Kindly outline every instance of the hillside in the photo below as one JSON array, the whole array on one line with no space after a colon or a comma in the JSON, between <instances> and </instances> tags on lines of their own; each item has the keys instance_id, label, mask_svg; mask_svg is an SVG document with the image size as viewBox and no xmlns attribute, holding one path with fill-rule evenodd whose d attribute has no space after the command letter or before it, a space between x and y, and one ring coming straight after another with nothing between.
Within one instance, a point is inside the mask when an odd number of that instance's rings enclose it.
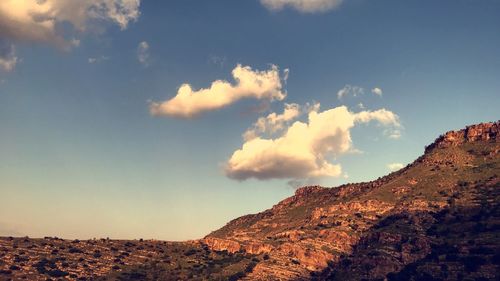
<instances>
[{"instance_id":1,"label":"hillside","mask_svg":"<svg viewBox=\"0 0 500 281\"><path fill-rule=\"evenodd\" d=\"M20 238L0 238L0 280L46 280L50 278L68 280L361 280L500 280L500 197L500 141L498 137L500 122L471 125L463 130L447 132L426 148L424 154L407 167L371 182L348 184L332 188L309 186L298 189L293 196L260 213L237 218L200 240L184 242L98 240L72 241L53 238L38 239Z\"/></svg>"},{"instance_id":2,"label":"hillside","mask_svg":"<svg viewBox=\"0 0 500 281\"><path fill-rule=\"evenodd\" d=\"M371 182L345 185L334 188L325 188L317 186L304 187L297 190L295 195L282 201L270 209L258 214L243 216L232 221L222 228L208 235L204 240L213 249L234 252L241 250L255 254L266 253L270 258L260 262L249 276L247 280L286 279L291 280L307 278L341 280L382 279L387 276L390 280L407 280L412 276L419 280L423 278L460 279L467 277L493 279L499 277L499 239L500 215L498 207L500 191L500 165L498 133L500 122L469 126L465 130L447 132L424 150L425 154L403 169Z\"/></svg>"}]
</instances>

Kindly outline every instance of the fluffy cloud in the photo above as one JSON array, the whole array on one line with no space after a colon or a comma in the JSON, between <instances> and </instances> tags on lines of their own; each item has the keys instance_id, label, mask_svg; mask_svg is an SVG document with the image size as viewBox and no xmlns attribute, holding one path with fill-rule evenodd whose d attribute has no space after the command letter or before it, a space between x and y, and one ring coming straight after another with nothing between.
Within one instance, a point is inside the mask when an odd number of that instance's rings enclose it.
<instances>
[{"instance_id":1,"label":"fluffy cloud","mask_svg":"<svg viewBox=\"0 0 500 281\"><path fill-rule=\"evenodd\" d=\"M362 111L354 115L355 121L356 121L360 123L367 123L373 120L375 120L383 125L388 126L393 125L391 126L399 127L401 126L399 121L399 117L397 115L390 111L385 109L379 109L381 110L371 111Z\"/></svg>"},{"instance_id":2,"label":"fluffy cloud","mask_svg":"<svg viewBox=\"0 0 500 281\"><path fill-rule=\"evenodd\" d=\"M0 69L4 69L3 70L8 72L14 69L18 61L18 57L16 55L16 50L14 45L4 41L0 39Z\"/></svg>"},{"instance_id":3,"label":"fluffy cloud","mask_svg":"<svg viewBox=\"0 0 500 281\"><path fill-rule=\"evenodd\" d=\"M301 12L307 13L322 12L338 7L344 0L260 0L263 5L267 8L271 10L280 10L287 6L291 7Z\"/></svg>"},{"instance_id":4,"label":"fluffy cloud","mask_svg":"<svg viewBox=\"0 0 500 281\"><path fill-rule=\"evenodd\" d=\"M396 171L404 167L405 166L401 163L390 163L392 164L388 164L387 167L390 171Z\"/></svg>"},{"instance_id":5,"label":"fluffy cloud","mask_svg":"<svg viewBox=\"0 0 500 281\"><path fill-rule=\"evenodd\" d=\"M297 118L300 114L300 105L293 103L291 104L286 104L283 113L281 114L272 113L265 117L260 117L254 124L254 125L243 134L243 138L247 141L252 139L263 133L273 134L283 129L286 124L291 121Z\"/></svg>"},{"instance_id":6,"label":"fluffy cloud","mask_svg":"<svg viewBox=\"0 0 500 281\"><path fill-rule=\"evenodd\" d=\"M205 88L198 90L193 90L189 84L183 84L178 90L176 96L169 100L158 103L153 101L150 105L150 114L157 116L161 115L182 118L191 118L204 112L216 110L227 106L243 98L251 98L269 100L282 100L286 97L286 93L282 89L282 80L277 66L272 65L270 69L265 71L254 70L248 66L237 65L231 73L236 83L232 84L228 81L220 80L214 81L209 88Z\"/></svg>"},{"instance_id":7,"label":"fluffy cloud","mask_svg":"<svg viewBox=\"0 0 500 281\"><path fill-rule=\"evenodd\" d=\"M382 96L383 92L381 88L376 87L372 89L371 92L376 95L381 96Z\"/></svg>"},{"instance_id":8,"label":"fluffy cloud","mask_svg":"<svg viewBox=\"0 0 500 281\"><path fill-rule=\"evenodd\" d=\"M384 129L383 132L384 135L391 139L399 139L401 136L401 129L403 128L399 121L399 117L391 111L385 109L381 109L376 111L363 111L358 113L355 118L358 122L363 123L369 123L372 119L389 128Z\"/></svg>"},{"instance_id":9,"label":"fluffy cloud","mask_svg":"<svg viewBox=\"0 0 500 281\"><path fill-rule=\"evenodd\" d=\"M364 89L361 87L357 86L345 85L344 87L337 92L337 97L339 100L348 95L350 95L356 97L360 95L364 94Z\"/></svg>"},{"instance_id":10,"label":"fluffy cloud","mask_svg":"<svg viewBox=\"0 0 500 281\"><path fill-rule=\"evenodd\" d=\"M145 41L141 41L143 42L140 42L137 48L137 57L139 62L144 66L148 66L149 64L149 57L150 59L149 50L149 44Z\"/></svg>"},{"instance_id":11,"label":"fluffy cloud","mask_svg":"<svg viewBox=\"0 0 500 281\"><path fill-rule=\"evenodd\" d=\"M137 20L140 14L139 10L140 0L26 0L1 0L0 5L0 38L11 44L16 44L20 42L30 42L50 44L64 50L68 50L79 45L80 41L72 36L76 33L85 32L88 28L89 24L104 21L112 22L124 29L128 26L129 22ZM8 60L3 55L0 59L2 68L12 70L16 64L18 57L12 56ZM71 26L71 31L66 27Z\"/></svg>"},{"instance_id":12,"label":"fluffy cloud","mask_svg":"<svg viewBox=\"0 0 500 281\"><path fill-rule=\"evenodd\" d=\"M88 0L84 1L64 0L4 0L0 2L0 36L4 38L9 38L15 41L28 41L54 43L63 48L67 48L73 45L71 41L65 39L57 27L61 23L70 23L77 31L85 31L87 25L90 20L99 20L110 21L118 25L123 29L127 28L128 23L137 19L139 15L139 10L140 0Z\"/></svg>"},{"instance_id":13,"label":"fluffy cloud","mask_svg":"<svg viewBox=\"0 0 500 281\"><path fill-rule=\"evenodd\" d=\"M274 178L289 178L296 179L328 176L337 177L342 175L341 165L332 163L328 160L353 150L350 130L357 124L369 122L373 120L384 126L391 126L396 127L400 126L397 115L385 109L355 113L351 112L344 106L323 111L315 110L309 112L307 122L296 121L283 131L281 135L275 138L267 138L260 136L256 136L246 141L241 148L233 153L226 165L225 172L228 177L239 180L244 180L252 177L263 180Z\"/></svg>"}]
</instances>

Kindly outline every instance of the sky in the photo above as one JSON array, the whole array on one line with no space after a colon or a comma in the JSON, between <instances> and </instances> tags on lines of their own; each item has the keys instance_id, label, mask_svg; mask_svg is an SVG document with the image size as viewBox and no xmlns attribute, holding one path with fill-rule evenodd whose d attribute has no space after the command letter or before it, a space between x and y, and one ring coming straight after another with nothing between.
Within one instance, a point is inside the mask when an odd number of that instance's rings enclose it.
<instances>
[{"instance_id":1,"label":"sky","mask_svg":"<svg viewBox=\"0 0 500 281\"><path fill-rule=\"evenodd\" d=\"M262 211L293 194L298 186L318 184L331 187L347 183L373 180L410 163L423 153L424 147L444 132L471 124L499 120L500 91L500 1L496 0L378 0L215 0L211 1L177 0L168 1L112 0L71 1L67 0L5 0L0 6L0 235L40 237L51 236L86 239L96 237L180 240L200 238L238 216Z\"/></svg>"}]
</instances>

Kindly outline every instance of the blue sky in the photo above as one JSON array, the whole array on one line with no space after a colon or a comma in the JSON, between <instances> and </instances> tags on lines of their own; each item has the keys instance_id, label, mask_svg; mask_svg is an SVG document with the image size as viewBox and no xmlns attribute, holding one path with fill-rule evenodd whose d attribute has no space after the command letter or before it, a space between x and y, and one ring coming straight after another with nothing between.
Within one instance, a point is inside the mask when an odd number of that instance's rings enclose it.
<instances>
[{"instance_id":1,"label":"blue sky","mask_svg":"<svg viewBox=\"0 0 500 281\"><path fill-rule=\"evenodd\" d=\"M272 7L273 0L219 1L114 1L126 9L115 11L110 8L97 16L92 14L76 19L58 6L37 7L35 1L25 0L26 6L14 7L10 0L0 6L0 96L0 235L14 235L75 237L150 238L179 240L199 238L238 216L266 209L294 192L291 183L333 186L348 182L367 181L389 173L388 164L408 164L423 152L424 147L445 131L480 122L497 120L500 106L500 1L413 1L324 0L312 1L288 0L289 5ZM298 155L275 144L261 155L284 161L266 171L247 170L256 166L256 158L245 158L244 168L227 169L228 160L240 161L233 154L252 140L241 137L259 118L282 113L285 104L297 104L301 115L281 124L277 131L261 133L256 139L279 142L296 122L314 127L308 107L316 102L322 104L316 115L321 128L342 128L342 135L322 130L319 134L328 133L348 144L348 150L341 149L338 142L330 143L332 150L315 151L322 157L311 159L318 167L294 167L307 161L286 162ZM151 114L151 104L173 100L182 84L189 83L194 92L209 87L214 80L227 80L232 87L238 87L231 74L238 64L250 67L253 73L272 72L275 64L279 80L264 97L249 89L246 96L214 109L205 110L187 118L164 111L160 114ZM21 16L31 8L52 15L54 27L47 27ZM82 8L70 0L65 8L90 10L92 4L103 0L91 0ZM322 172L320 160L342 169ZM13 23L31 28L35 35L13 27ZM357 121L350 126L339 119L341 115ZM359 112L371 113L369 120L359 121ZM339 100L338 92L350 84L350 90ZM348 111L329 111L345 105ZM228 96L240 93L231 87ZM391 138L390 134L396 130L400 136ZM224 93L213 90L214 98ZM373 88L378 88L382 94L373 94Z\"/></svg>"}]
</instances>

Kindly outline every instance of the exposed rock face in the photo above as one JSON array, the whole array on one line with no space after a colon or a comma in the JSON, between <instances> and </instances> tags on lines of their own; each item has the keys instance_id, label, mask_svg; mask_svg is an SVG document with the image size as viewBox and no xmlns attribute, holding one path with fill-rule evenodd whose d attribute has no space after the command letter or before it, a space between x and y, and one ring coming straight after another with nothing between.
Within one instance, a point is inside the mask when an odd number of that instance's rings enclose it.
<instances>
[{"instance_id":1,"label":"exposed rock face","mask_svg":"<svg viewBox=\"0 0 500 281\"><path fill-rule=\"evenodd\" d=\"M454 268L454 272L447 273L451 280L466 276L490 278L492 270L498 267L492 254L484 254L485 265L469 275L457 275L460 270L458 263L467 261L470 250L469 242L459 238L448 241L432 231L449 226L451 221L467 217L459 212L470 208L489 209L489 222L496 225L478 236L477 233L465 234L468 239L482 239L481 245L490 253L500 252L500 241L492 240L492 233L499 237L500 221L498 213L500 198L500 160L498 155L500 144L497 138L500 122L471 125L462 130L448 132L426 147L425 154L407 167L371 182L355 184L348 184L333 188L310 186L297 189L294 195L278 203L270 209L258 214L242 216L204 238L210 248L261 254L266 253L270 258L260 261L244 280L299 280L312 279L353 280L371 279L410 280L415 276L420 278L438 275L429 262L420 269L408 268L410 264L421 263L447 243L457 244L459 262L451 261L440 266ZM444 220L438 215L450 210L453 216Z\"/></svg>"},{"instance_id":2,"label":"exposed rock face","mask_svg":"<svg viewBox=\"0 0 500 281\"><path fill-rule=\"evenodd\" d=\"M233 253L237 252L241 250L241 246L238 242L231 240L215 238L211 237L208 237L202 240L207 245L212 249L216 251L226 251L232 253Z\"/></svg>"},{"instance_id":3,"label":"exposed rock face","mask_svg":"<svg viewBox=\"0 0 500 281\"><path fill-rule=\"evenodd\" d=\"M274 249L273 245L252 242L242 245L238 242L232 240L222 239L211 237L207 237L202 240L202 242L209 246L212 250L219 251L226 251L230 253L235 253L241 251L243 251L247 253L252 254L258 255L264 253L268 253Z\"/></svg>"},{"instance_id":4,"label":"exposed rock face","mask_svg":"<svg viewBox=\"0 0 500 281\"><path fill-rule=\"evenodd\" d=\"M273 206L273 211L278 211L282 209L287 208L291 206L300 206L305 204L310 196L315 193L318 193L324 190L326 188L319 186L304 186L306 187L301 187L296 190L294 196L285 199L277 204L278 205Z\"/></svg>"},{"instance_id":5,"label":"exposed rock face","mask_svg":"<svg viewBox=\"0 0 500 281\"><path fill-rule=\"evenodd\" d=\"M260 243L252 243L244 246L244 251L248 253L253 254L260 255L258 254L268 253L275 249L274 248L272 245Z\"/></svg>"},{"instance_id":6,"label":"exposed rock face","mask_svg":"<svg viewBox=\"0 0 500 281\"><path fill-rule=\"evenodd\" d=\"M475 125L468 126L464 129L456 131L450 131L436 139L434 143L426 147L425 152L429 152L435 148L443 148L451 146L458 146L463 144L467 142L486 141L491 141L496 142L500 141L497 137L499 133L500 127L500 121L496 121L498 122L482 123Z\"/></svg>"}]
</instances>

